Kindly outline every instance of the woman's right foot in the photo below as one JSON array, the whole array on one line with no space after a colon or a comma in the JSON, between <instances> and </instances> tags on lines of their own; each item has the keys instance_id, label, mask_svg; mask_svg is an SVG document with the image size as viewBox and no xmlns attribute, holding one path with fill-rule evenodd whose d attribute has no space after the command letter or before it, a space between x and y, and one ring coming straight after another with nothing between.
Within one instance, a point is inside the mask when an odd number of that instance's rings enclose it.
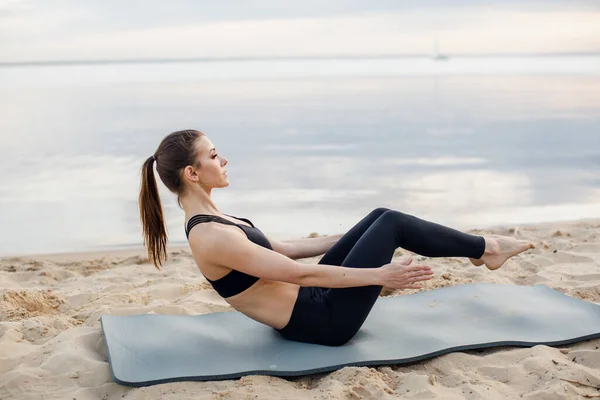
<instances>
[{"instance_id":1,"label":"woman's right foot","mask_svg":"<svg viewBox=\"0 0 600 400\"><path fill-rule=\"evenodd\" d=\"M479 259L470 259L472 264L478 266L485 264L488 269L495 270L501 267L508 259L529 249L535 248L535 245L531 242L519 240L509 237L491 235L493 236L484 236L486 244L484 255Z\"/></svg>"}]
</instances>

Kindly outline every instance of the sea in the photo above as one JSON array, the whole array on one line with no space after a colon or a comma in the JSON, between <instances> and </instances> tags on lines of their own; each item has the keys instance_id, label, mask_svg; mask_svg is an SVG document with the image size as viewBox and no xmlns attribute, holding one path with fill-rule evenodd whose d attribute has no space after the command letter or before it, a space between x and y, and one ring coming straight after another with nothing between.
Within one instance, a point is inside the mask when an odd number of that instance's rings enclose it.
<instances>
[{"instance_id":1,"label":"sea","mask_svg":"<svg viewBox=\"0 0 600 400\"><path fill-rule=\"evenodd\" d=\"M168 132L193 128L204 132L228 161L229 187L211 192L220 212L250 219L268 236L282 240L304 237L315 232L321 235L343 233L375 207L387 207L462 230L600 217L600 55L451 57L442 61L423 57L328 58L108 61L0 65L0 256L11 256L140 248L143 242L138 205L141 165ZM184 214L173 195L161 184L160 189L170 245L185 245Z\"/></svg>"}]
</instances>

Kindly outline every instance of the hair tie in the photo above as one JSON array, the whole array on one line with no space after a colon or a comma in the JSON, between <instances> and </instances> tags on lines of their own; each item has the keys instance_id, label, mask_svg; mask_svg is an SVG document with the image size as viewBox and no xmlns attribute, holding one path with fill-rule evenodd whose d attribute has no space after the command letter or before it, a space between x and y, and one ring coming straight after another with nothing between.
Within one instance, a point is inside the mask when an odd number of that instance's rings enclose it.
<instances>
[{"instance_id":1,"label":"hair tie","mask_svg":"<svg viewBox=\"0 0 600 400\"><path fill-rule=\"evenodd\" d=\"M156 158L153 154L150 158L153 160L151 161L156 161Z\"/></svg>"}]
</instances>

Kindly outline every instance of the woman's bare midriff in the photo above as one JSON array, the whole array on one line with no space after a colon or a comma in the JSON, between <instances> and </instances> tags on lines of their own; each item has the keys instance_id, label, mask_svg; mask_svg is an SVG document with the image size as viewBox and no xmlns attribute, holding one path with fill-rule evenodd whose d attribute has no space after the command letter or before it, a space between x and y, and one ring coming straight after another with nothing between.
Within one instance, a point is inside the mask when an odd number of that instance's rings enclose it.
<instances>
[{"instance_id":1,"label":"woman's bare midriff","mask_svg":"<svg viewBox=\"0 0 600 400\"><path fill-rule=\"evenodd\" d=\"M259 279L254 285L243 292L231 297L225 299L234 309L257 321L275 328L280 329L286 326L290 319L292 311L298 295L299 287L298 285L282 282Z\"/></svg>"},{"instance_id":2,"label":"woman's bare midriff","mask_svg":"<svg viewBox=\"0 0 600 400\"><path fill-rule=\"evenodd\" d=\"M234 309L259 322L270 326L277 329L285 327L289 321L297 298L300 286L295 284L264 279L260 279L251 286L251 287L240 293L225 299ZM201 254L192 254L197 266L203 275L212 280L216 280L221 278L232 270L219 266L206 263ZM246 236L239 228L227 226L224 228L229 229L245 238ZM248 225L239 221L235 221L227 216L221 216L223 218L241 225Z\"/></svg>"}]
</instances>

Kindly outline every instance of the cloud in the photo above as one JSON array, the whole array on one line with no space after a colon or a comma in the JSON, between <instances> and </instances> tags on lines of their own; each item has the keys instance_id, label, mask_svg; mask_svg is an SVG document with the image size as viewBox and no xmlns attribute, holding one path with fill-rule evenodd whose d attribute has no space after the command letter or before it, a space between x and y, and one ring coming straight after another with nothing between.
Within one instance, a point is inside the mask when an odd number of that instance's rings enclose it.
<instances>
[{"instance_id":1,"label":"cloud","mask_svg":"<svg viewBox=\"0 0 600 400\"><path fill-rule=\"evenodd\" d=\"M12 13L12 12L25 10L30 8L29 2L26 0L0 0L0 12L5 13Z\"/></svg>"},{"instance_id":2,"label":"cloud","mask_svg":"<svg viewBox=\"0 0 600 400\"><path fill-rule=\"evenodd\" d=\"M276 6L271 2L255 2L259 8L248 7L250 17L244 18L236 8L228 13L220 6L205 10L187 5L191 16L181 17L182 8L163 9L164 18L160 18L158 5L150 1L147 11L137 16L133 5L127 10L115 4L113 9L82 3L78 6L49 9L40 4L26 12L17 12L0 19L0 35L7 39L1 60L34 60L185 57L294 56L308 55L429 53L437 36L443 51L451 53L474 53L600 51L600 8L569 6L526 7L529 3L522 4L518 7L511 3L491 6L484 3L464 3L461 7L435 5L434 1L413 10L403 3L395 9L387 2L378 2L377 6L360 8L355 4L351 7L336 2L338 14L334 6L317 8L311 15L305 8ZM132 16L129 22L123 21L123 15Z\"/></svg>"},{"instance_id":3,"label":"cloud","mask_svg":"<svg viewBox=\"0 0 600 400\"><path fill-rule=\"evenodd\" d=\"M21 45L28 42L21 42L24 40L36 39L36 41L45 40L45 36L52 36L58 32L63 32L69 35L68 24L79 21L85 18L87 14L84 10L67 8L63 9L58 8L45 10L35 6L32 1L24 0L0 0L0 38L5 39L9 45Z\"/></svg>"}]
</instances>

